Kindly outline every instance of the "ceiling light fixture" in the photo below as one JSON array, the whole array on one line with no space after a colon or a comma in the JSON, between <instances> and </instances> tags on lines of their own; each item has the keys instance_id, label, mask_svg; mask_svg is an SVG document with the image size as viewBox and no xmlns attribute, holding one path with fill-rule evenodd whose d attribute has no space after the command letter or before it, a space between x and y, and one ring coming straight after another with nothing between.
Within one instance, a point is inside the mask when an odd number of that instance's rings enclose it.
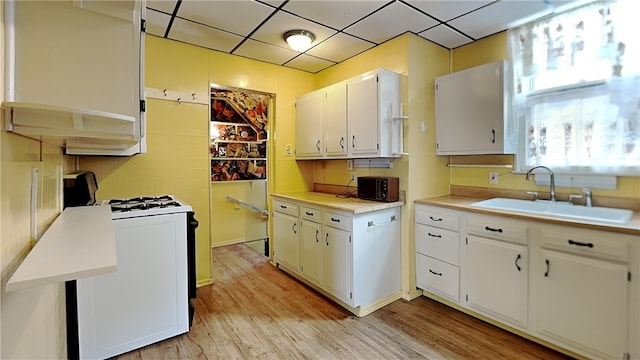
<instances>
[{"instance_id":1,"label":"ceiling light fixture","mask_svg":"<svg viewBox=\"0 0 640 360\"><path fill-rule=\"evenodd\" d=\"M315 36L311 32L304 30L291 30L284 33L283 38L294 51L302 52L308 49L315 39Z\"/></svg>"}]
</instances>

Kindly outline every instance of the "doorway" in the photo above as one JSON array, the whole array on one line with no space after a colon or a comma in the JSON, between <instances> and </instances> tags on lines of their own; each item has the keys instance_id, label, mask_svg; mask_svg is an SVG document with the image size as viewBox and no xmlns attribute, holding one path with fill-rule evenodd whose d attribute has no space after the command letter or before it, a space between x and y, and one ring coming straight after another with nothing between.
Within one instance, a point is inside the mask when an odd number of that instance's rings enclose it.
<instances>
[{"instance_id":1,"label":"doorway","mask_svg":"<svg viewBox=\"0 0 640 360\"><path fill-rule=\"evenodd\" d=\"M270 122L273 111L274 95L252 90L216 86L210 87L210 146L211 184L210 189L211 223L211 246L215 247L245 242L260 252L264 252L268 247L268 183L270 176L269 167L269 137Z\"/></svg>"}]
</instances>

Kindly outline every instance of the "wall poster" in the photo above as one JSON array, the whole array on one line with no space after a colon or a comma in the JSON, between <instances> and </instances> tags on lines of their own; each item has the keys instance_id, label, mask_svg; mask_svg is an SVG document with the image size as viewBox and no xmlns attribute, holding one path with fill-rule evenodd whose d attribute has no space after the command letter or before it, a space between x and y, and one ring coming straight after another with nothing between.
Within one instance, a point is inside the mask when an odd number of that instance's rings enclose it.
<instances>
[{"instance_id":1,"label":"wall poster","mask_svg":"<svg viewBox=\"0 0 640 360\"><path fill-rule=\"evenodd\" d=\"M248 91L226 90L211 88L211 116L210 127L211 181L267 180L267 148L268 132L267 134L269 95Z\"/></svg>"}]
</instances>

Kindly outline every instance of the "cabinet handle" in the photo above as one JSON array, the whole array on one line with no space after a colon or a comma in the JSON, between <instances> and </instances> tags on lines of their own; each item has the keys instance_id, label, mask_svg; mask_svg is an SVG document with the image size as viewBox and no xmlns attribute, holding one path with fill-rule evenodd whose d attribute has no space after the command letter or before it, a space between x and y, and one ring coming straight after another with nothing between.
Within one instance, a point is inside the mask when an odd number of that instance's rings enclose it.
<instances>
[{"instance_id":1,"label":"cabinet handle","mask_svg":"<svg viewBox=\"0 0 640 360\"><path fill-rule=\"evenodd\" d=\"M328 240L328 233L326 233L325 240L326 246L328 246L329 245Z\"/></svg>"},{"instance_id":2,"label":"cabinet handle","mask_svg":"<svg viewBox=\"0 0 640 360\"><path fill-rule=\"evenodd\" d=\"M518 263L521 258L522 258L521 254L518 254L515 260L515 265L518 271L521 271L521 268L519 264Z\"/></svg>"},{"instance_id":3,"label":"cabinet handle","mask_svg":"<svg viewBox=\"0 0 640 360\"><path fill-rule=\"evenodd\" d=\"M353 135L352 138L352 148L355 148L355 135Z\"/></svg>"},{"instance_id":4,"label":"cabinet handle","mask_svg":"<svg viewBox=\"0 0 640 360\"><path fill-rule=\"evenodd\" d=\"M443 276L443 274L438 272L432 271L434 270L429 269L429 272L432 274L439 276Z\"/></svg>"},{"instance_id":5,"label":"cabinet handle","mask_svg":"<svg viewBox=\"0 0 640 360\"><path fill-rule=\"evenodd\" d=\"M544 276L547 277L549 276L550 266L550 261L547 259L545 259L546 268L546 272L545 272Z\"/></svg>"},{"instance_id":6,"label":"cabinet handle","mask_svg":"<svg viewBox=\"0 0 640 360\"><path fill-rule=\"evenodd\" d=\"M331 217L331 221L335 222L340 223L340 219L338 219Z\"/></svg>"},{"instance_id":7,"label":"cabinet handle","mask_svg":"<svg viewBox=\"0 0 640 360\"><path fill-rule=\"evenodd\" d=\"M504 231L500 228L492 228L488 226L485 226L485 230L488 231L496 232L501 233Z\"/></svg>"},{"instance_id":8,"label":"cabinet handle","mask_svg":"<svg viewBox=\"0 0 640 360\"><path fill-rule=\"evenodd\" d=\"M287 206L285 205L280 205L281 208L286 209L287 209Z\"/></svg>"},{"instance_id":9,"label":"cabinet handle","mask_svg":"<svg viewBox=\"0 0 640 360\"><path fill-rule=\"evenodd\" d=\"M436 238L442 238L442 235L434 234L433 234L429 232L428 235L428 236Z\"/></svg>"},{"instance_id":10,"label":"cabinet handle","mask_svg":"<svg viewBox=\"0 0 640 360\"><path fill-rule=\"evenodd\" d=\"M496 133L495 129L492 129L492 143L495 143L496 141Z\"/></svg>"},{"instance_id":11,"label":"cabinet handle","mask_svg":"<svg viewBox=\"0 0 640 360\"><path fill-rule=\"evenodd\" d=\"M314 213L306 211L305 214L308 216L313 216L314 214Z\"/></svg>"},{"instance_id":12,"label":"cabinet handle","mask_svg":"<svg viewBox=\"0 0 640 360\"><path fill-rule=\"evenodd\" d=\"M443 219L441 218L435 218L431 216L429 218L433 221L438 221L436 222L443 221Z\"/></svg>"},{"instance_id":13,"label":"cabinet handle","mask_svg":"<svg viewBox=\"0 0 640 360\"><path fill-rule=\"evenodd\" d=\"M297 230L296 229L297 223L294 223L292 226L292 230L294 234L297 234Z\"/></svg>"},{"instance_id":14,"label":"cabinet handle","mask_svg":"<svg viewBox=\"0 0 640 360\"><path fill-rule=\"evenodd\" d=\"M344 149L344 137L341 137L340 141L339 143L342 149Z\"/></svg>"},{"instance_id":15,"label":"cabinet handle","mask_svg":"<svg viewBox=\"0 0 640 360\"><path fill-rule=\"evenodd\" d=\"M319 153L321 151L320 146L320 140L318 140L316 144L316 147Z\"/></svg>"},{"instance_id":16,"label":"cabinet handle","mask_svg":"<svg viewBox=\"0 0 640 360\"><path fill-rule=\"evenodd\" d=\"M594 244L592 243L587 243L575 241L571 239L569 239L568 242L568 244L572 245L585 247L592 248L594 247Z\"/></svg>"},{"instance_id":17,"label":"cabinet handle","mask_svg":"<svg viewBox=\"0 0 640 360\"><path fill-rule=\"evenodd\" d=\"M319 236L318 238L319 232L319 230L316 230L315 236L316 242L317 244L319 241Z\"/></svg>"}]
</instances>

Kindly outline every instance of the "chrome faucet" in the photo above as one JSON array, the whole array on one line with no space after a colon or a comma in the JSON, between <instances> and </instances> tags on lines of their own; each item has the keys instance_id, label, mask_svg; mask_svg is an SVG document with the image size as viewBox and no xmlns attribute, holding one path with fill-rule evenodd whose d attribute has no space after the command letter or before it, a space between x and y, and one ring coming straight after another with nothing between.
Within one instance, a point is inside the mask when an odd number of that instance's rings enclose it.
<instances>
[{"instance_id":1,"label":"chrome faucet","mask_svg":"<svg viewBox=\"0 0 640 360\"><path fill-rule=\"evenodd\" d=\"M550 176L550 201L556 202L555 183L554 174L552 170L545 166L535 166L527 171L525 178L526 180L530 180L530 177L533 170L540 168L547 170Z\"/></svg>"},{"instance_id":2,"label":"chrome faucet","mask_svg":"<svg viewBox=\"0 0 640 360\"><path fill-rule=\"evenodd\" d=\"M588 207L592 207L592 195L590 189L585 187L586 188L582 188L582 191L585 197L585 206Z\"/></svg>"}]
</instances>

